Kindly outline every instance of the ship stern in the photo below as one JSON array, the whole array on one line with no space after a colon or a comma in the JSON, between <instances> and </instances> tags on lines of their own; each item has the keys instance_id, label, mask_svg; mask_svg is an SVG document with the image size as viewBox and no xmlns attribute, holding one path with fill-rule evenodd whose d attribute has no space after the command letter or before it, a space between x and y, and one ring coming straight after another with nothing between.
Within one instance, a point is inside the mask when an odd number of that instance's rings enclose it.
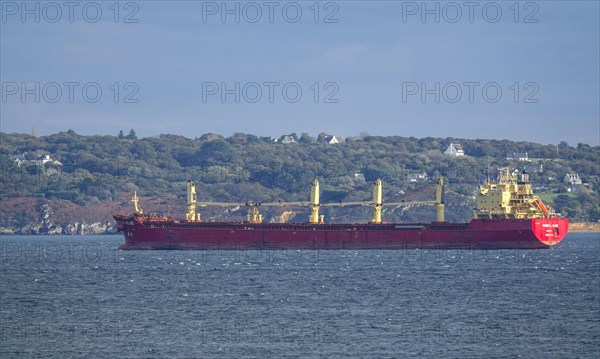
<instances>
[{"instance_id":1,"label":"ship stern","mask_svg":"<svg viewBox=\"0 0 600 359\"><path fill-rule=\"evenodd\" d=\"M531 220L532 224L532 230L537 239L541 242L549 246L557 245L566 235L568 231L568 219L566 218L552 217L554 218L535 218Z\"/></svg>"}]
</instances>

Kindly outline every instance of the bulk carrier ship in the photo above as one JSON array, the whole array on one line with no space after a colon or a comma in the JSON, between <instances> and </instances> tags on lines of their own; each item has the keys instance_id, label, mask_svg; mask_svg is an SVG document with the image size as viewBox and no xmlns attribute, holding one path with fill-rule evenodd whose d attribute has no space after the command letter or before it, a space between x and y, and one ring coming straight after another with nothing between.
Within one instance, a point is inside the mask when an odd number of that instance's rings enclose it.
<instances>
[{"instance_id":1,"label":"bulk carrier ship","mask_svg":"<svg viewBox=\"0 0 600 359\"><path fill-rule=\"evenodd\" d=\"M305 202L239 203L207 202L197 202L195 184L190 180L187 184L187 212L184 221L164 216L144 213L139 207L137 194L133 199L135 213L128 215L117 214L113 216L125 238L125 243L119 247L125 250L236 250L291 249L323 250L358 249L516 249L545 249L560 242L568 232L568 219L562 218L544 204L539 197L533 195L528 173L511 173L510 168L501 168L497 179L487 181L478 188L476 196L477 208L471 221L467 223L450 223L444 221L444 179L440 177L436 184L435 200L391 203L382 203L382 183L379 179L374 182L372 201L360 202L319 203L319 182L315 179L311 185L310 200ZM382 221L382 209L384 205L397 206L432 205L436 207L436 221L428 223L387 223ZM325 223L323 215L319 215L319 208L330 206L347 206L368 205L373 207L373 218L369 223L349 224L335 224ZM308 206L311 211L307 223L263 223L263 218L258 209L262 206ZM249 211L245 222L203 222L196 208L205 206L247 206Z\"/></svg>"}]
</instances>

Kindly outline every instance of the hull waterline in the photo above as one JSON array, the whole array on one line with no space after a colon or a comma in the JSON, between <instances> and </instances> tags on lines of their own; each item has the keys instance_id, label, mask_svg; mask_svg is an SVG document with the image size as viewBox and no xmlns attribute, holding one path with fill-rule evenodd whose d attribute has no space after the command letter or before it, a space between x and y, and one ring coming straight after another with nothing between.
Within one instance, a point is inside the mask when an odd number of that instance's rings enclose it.
<instances>
[{"instance_id":1,"label":"hull waterline","mask_svg":"<svg viewBox=\"0 0 600 359\"><path fill-rule=\"evenodd\" d=\"M126 250L265 250L274 249L301 250L335 250L348 249L352 250L455 249L546 249L560 242L568 232L568 219L559 218L509 219L474 219L468 223L451 223L441 222L405 224L271 224L195 222L176 221L165 218L151 219L142 217L115 215L119 230L123 232L126 241L120 248Z\"/></svg>"}]
</instances>

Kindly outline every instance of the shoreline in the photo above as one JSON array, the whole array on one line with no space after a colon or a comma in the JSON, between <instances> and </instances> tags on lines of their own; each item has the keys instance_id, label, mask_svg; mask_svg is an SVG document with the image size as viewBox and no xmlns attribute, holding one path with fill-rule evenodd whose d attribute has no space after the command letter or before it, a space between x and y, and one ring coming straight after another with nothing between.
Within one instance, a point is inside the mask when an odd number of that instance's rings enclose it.
<instances>
[{"instance_id":1,"label":"shoreline","mask_svg":"<svg viewBox=\"0 0 600 359\"><path fill-rule=\"evenodd\" d=\"M569 223L569 232L580 233L600 233L600 223L594 222L577 222L575 223Z\"/></svg>"},{"instance_id":2,"label":"shoreline","mask_svg":"<svg viewBox=\"0 0 600 359\"><path fill-rule=\"evenodd\" d=\"M18 230L11 229L0 227L0 235L63 235L74 236L91 234L92 235L111 235L120 234L116 229L110 227L107 229L99 231L80 231L68 233L56 233L47 233L33 232L25 233L22 229ZM600 233L600 223L596 222L577 222L573 223L569 223L568 233Z\"/></svg>"}]
</instances>

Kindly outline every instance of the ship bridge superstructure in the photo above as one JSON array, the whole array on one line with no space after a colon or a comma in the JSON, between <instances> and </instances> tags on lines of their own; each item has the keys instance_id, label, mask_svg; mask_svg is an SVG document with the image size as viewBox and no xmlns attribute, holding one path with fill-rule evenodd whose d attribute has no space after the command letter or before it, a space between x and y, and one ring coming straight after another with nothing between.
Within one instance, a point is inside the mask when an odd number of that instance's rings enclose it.
<instances>
[{"instance_id":1,"label":"ship bridge superstructure","mask_svg":"<svg viewBox=\"0 0 600 359\"><path fill-rule=\"evenodd\" d=\"M502 167L499 171L497 180L487 180L479 187L476 196L476 200L477 208L475 212L475 218L512 218L519 219L556 217L556 213L550 208L543 203L541 199L533 194L532 184L529 179L529 174L524 171L522 173L512 172L509 167Z\"/></svg>"}]
</instances>

